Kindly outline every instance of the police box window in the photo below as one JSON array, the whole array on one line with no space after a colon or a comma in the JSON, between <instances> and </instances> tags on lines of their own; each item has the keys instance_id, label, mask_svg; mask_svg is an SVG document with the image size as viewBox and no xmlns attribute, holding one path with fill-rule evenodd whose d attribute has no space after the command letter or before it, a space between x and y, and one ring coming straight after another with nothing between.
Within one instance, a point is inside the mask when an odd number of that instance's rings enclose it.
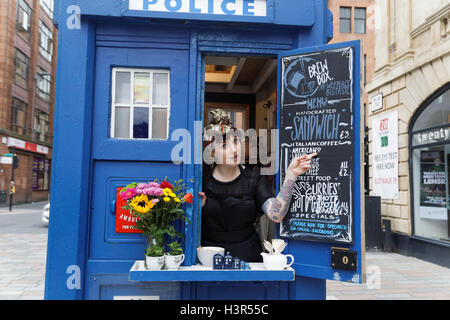
<instances>
[{"instance_id":1,"label":"police box window","mask_svg":"<svg viewBox=\"0 0 450 320\"><path fill-rule=\"evenodd\" d=\"M111 129L110 134L112 138L131 139L168 139L168 124L170 112L170 72L166 70L159 70L120 68L114 68L112 75L112 100Z\"/></svg>"}]
</instances>

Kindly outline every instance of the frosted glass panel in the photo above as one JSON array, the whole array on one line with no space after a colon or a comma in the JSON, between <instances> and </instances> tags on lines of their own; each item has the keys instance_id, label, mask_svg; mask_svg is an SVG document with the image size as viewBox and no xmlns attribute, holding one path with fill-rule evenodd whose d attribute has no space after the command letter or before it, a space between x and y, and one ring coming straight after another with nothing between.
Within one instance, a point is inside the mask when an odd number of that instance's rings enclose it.
<instances>
[{"instance_id":1,"label":"frosted glass panel","mask_svg":"<svg viewBox=\"0 0 450 320\"><path fill-rule=\"evenodd\" d=\"M129 138L130 120L130 108L128 107L116 107L115 110L115 128L114 137L117 138Z\"/></svg>"},{"instance_id":2,"label":"frosted glass panel","mask_svg":"<svg viewBox=\"0 0 450 320\"><path fill-rule=\"evenodd\" d=\"M150 74L148 73L135 73L134 76L134 103L140 103L147 104L149 103L150 89Z\"/></svg>"},{"instance_id":3,"label":"frosted glass panel","mask_svg":"<svg viewBox=\"0 0 450 320\"><path fill-rule=\"evenodd\" d=\"M131 73L129 72L117 72L116 75L115 101L116 103L123 104L129 104L130 102L130 89L131 83L130 85Z\"/></svg>"},{"instance_id":4,"label":"frosted glass panel","mask_svg":"<svg viewBox=\"0 0 450 320\"><path fill-rule=\"evenodd\" d=\"M153 78L153 104L167 105L168 103L168 74L166 73L154 73Z\"/></svg>"},{"instance_id":5,"label":"frosted glass panel","mask_svg":"<svg viewBox=\"0 0 450 320\"><path fill-rule=\"evenodd\" d=\"M153 109L152 118L152 138L157 139L167 139L167 109L159 108L155 108Z\"/></svg>"},{"instance_id":6,"label":"frosted glass panel","mask_svg":"<svg viewBox=\"0 0 450 320\"><path fill-rule=\"evenodd\" d=\"M149 115L149 108L145 107L136 107L134 108L133 131L133 138L148 138Z\"/></svg>"}]
</instances>

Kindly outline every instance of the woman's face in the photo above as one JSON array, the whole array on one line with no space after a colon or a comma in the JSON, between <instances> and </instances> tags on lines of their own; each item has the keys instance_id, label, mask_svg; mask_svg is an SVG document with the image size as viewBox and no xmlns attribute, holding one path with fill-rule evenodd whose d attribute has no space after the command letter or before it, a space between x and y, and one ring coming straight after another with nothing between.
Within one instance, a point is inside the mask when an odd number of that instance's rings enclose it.
<instances>
[{"instance_id":1,"label":"woman's face","mask_svg":"<svg viewBox=\"0 0 450 320\"><path fill-rule=\"evenodd\" d=\"M216 164L227 164L236 165L240 163L241 153L241 144L237 136L228 135L221 140L223 141L218 140L214 142L214 150L213 152L215 159Z\"/></svg>"}]
</instances>

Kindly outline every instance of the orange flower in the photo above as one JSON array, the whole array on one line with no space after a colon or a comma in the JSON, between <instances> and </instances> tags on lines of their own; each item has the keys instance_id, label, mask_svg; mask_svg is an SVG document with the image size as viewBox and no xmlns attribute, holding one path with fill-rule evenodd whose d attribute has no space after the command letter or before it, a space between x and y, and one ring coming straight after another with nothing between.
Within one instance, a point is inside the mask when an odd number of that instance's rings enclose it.
<instances>
[{"instance_id":1,"label":"orange flower","mask_svg":"<svg viewBox=\"0 0 450 320\"><path fill-rule=\"evenodd\" d=\"M185 202L190 203L194 202L193 201L193 195L190 193L186 193L188 194L185 194L183 198Z\"/></svg>"}]
</instances>

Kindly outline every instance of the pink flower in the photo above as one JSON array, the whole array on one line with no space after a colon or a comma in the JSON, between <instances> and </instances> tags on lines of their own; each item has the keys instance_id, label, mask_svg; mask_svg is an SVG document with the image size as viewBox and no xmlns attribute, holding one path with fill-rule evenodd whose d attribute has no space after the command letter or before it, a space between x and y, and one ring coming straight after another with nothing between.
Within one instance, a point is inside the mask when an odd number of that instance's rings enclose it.
<instances>
[{"instance_id":1,"label":"pink flower","mask_svg":"<svg viewBox=\"0 0 450 320\"><path fill-rule=\"evenodd\" d=\"M150 182L146 185L149 187L153 187L158 188L161 186L157 183L155 182Z\"/></svg>"},{"instance_id":2,"label":"pink flower","mask_svg":"<svg viewBox=\"0 0 450 320\"><path fill-rule=\"evenodd\" d=\"M120 193L120 197L121 196L123 200L127 200L133 197L137 194L137 192L135 188L130 188L132 189L128 189L123 192Z\"/></svg>"},{"instance_id":3,"label":"pink flower","mask_svg":"<svg viewBox=\"0 0 450 320\"><path fill-rule=\"evenodd\" d=\"M144 188L144 192L148 195L155 196L159 196L163 193L163 189L155 187L150 187L145 189Z\"/></svg>"}]
</instances>

